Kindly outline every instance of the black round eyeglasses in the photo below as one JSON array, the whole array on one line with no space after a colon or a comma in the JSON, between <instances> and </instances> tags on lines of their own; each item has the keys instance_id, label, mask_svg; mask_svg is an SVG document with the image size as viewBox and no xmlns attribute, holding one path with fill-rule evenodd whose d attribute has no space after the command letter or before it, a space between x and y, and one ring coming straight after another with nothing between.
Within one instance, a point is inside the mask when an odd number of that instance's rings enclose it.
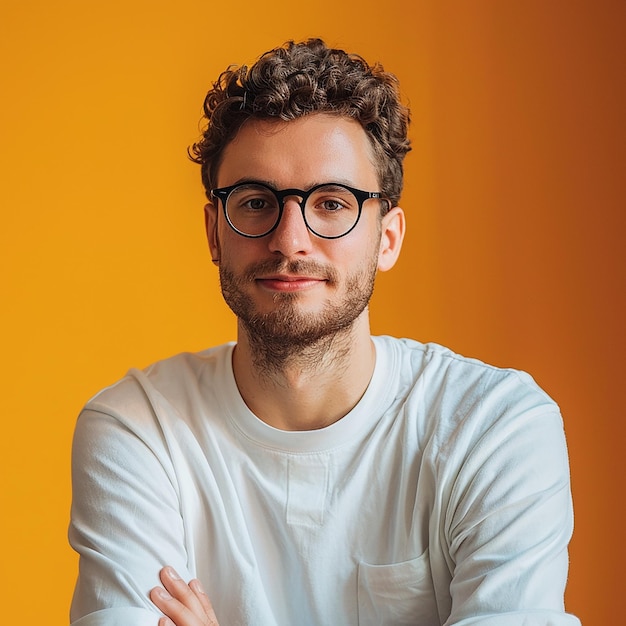
<instances>
[{"instance_id":1,"label":"black round eyeglasses","mask_svg":"<svg viewBox=\"0 0 626 626\"><path fill-rule=\"evenodd\" d=\"M246 182L212 190L210 195L221 200L226 220L233 230L244 237L259 238L267 235L277 228L282 216L285 203L288 198L294 198L299 205L307 228L316 236L327 239L336 239L344 236L354 229L360 218L363 205L367 200L376 199L391 204L378 192L367 192L339 183L325 183L314 186L308 190L292 189L277 190L268 185L258 182Z\"/></svg>"}]
</instances>

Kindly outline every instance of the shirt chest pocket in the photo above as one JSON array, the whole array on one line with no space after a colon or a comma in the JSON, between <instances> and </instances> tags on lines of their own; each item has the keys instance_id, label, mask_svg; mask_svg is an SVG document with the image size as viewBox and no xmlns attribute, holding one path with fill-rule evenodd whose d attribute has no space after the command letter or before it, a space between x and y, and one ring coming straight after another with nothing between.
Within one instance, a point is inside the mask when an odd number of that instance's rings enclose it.
<instances>
[{"instance_id":1,"label":"shirt chest pocket","mask_svg":"<svg viewBox=\"0 0 626 626\"><path fill-rule=\"evenodd\" d=\"M359 626L399 626L403 625L426 626L440 626L430 568L428 549L421 556L405 562L383 565L373 565L361 562L358 567L358 588Z\"/></svg>"}]
</instances>

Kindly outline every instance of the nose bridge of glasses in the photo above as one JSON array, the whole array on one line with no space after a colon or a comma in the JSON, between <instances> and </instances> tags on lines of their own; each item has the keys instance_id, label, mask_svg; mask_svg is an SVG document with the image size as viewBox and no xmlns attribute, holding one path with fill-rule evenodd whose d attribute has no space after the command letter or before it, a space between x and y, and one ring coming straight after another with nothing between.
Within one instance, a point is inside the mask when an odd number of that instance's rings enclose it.
<instances>
[{"instance_id":1,"label":"nose bridge of glasses","mask_svg":"<svg viewBox=\"0 0 626 626\"><path fill-rule=\"evenodd\" d=\"M294 188L274 192L276 196L279 200L279 204L284 208L287 202L291 200L295 201L297 203L301 210L303 210L307 199L310 194L306 191Z\"/></svg>"}]
</instances>

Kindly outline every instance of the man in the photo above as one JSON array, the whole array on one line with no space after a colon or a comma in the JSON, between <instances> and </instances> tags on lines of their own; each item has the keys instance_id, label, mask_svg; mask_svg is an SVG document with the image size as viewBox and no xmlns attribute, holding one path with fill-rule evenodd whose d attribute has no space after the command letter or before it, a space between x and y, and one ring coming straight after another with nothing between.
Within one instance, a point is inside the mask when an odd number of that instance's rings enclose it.
<instances>
[{"instance_id":1,"label":"man","mask_svg":"<svg viewBox=\"0 0 626 626\"><path fill-rule=\"evenodd\" d=\"M73 462L74 495L70 539L80 556L80 572L72 607L72 621L81 626L121 624L195 626L204 624L307 625L348 624L578 624L577 619L564 613L563 600L572 517L567 458L560 415L555 404L522 372L498 369L455 354L439 346L370 335L367 309L377 271L390 270L398 258L406 225L399 203L409 115L399 99L396 79L380 67L311 39L269 51L252 68L232 68L223 73L205 100L206 130L192 151L207 191L206 230L225 300L238 318L238 342L194 354L180 355L129 375L88 402L76 428Z\"/></svg>"}]
</instances>

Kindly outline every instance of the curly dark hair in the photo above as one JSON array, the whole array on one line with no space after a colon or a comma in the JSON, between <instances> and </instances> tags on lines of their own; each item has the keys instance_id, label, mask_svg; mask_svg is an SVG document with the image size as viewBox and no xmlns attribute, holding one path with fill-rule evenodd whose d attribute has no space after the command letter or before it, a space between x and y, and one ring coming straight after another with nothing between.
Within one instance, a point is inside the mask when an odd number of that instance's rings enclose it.
<instances>
[{"instance_id":1,"label":"curly dark hair","mask_svg":"<svg viewBox=\"0 0 626 626\"><path fill-rule=\"evenodd\" d=\"M398 79L379 64L371 66L361 57L338 49L329 48L320 38L298 43L291 41L262 55L253 66L231 66L221 74L205 98L203 110L206 126L200 140L189 148L190 159L201 165L202 180L208 198L216 184L217 172L224 149L248 119L274 119L290 121L312 113L330 113L351 118L359 122L367 133L374 151L382 193L394 206L398 203L403 184L403 159L411 148L407 134L410 117L408 108L400 102Z\"/></svg>"}]
</instances>

